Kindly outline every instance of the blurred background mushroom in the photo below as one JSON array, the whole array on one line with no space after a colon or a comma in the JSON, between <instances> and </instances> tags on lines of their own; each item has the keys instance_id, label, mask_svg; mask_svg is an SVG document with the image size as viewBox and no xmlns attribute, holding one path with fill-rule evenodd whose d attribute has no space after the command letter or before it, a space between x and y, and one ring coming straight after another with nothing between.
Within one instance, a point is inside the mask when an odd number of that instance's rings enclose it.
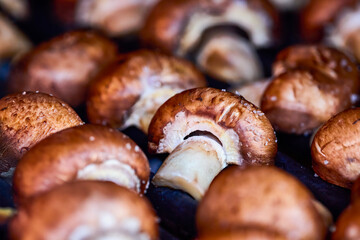
<instances>
[{"instance_id":1,"label":"blurred background mushroom","mask_svg":"<svg viewBox=\"0 0 360 240\"><path fill-rule=\"evenodd\" d=\"M147 46L183 57L193 58L197 64L207 73L215 78L232 84L255 80L262 76L262 67L258 60L257 54L254 49L272 46L277 41L279 22L277 13L273 6L266 0L254 0L239 1L235 0L215 1L180 0L170 1L164 0L156 4L150 13L141 32L142 42Z\"/></svg>"}]
</instances>

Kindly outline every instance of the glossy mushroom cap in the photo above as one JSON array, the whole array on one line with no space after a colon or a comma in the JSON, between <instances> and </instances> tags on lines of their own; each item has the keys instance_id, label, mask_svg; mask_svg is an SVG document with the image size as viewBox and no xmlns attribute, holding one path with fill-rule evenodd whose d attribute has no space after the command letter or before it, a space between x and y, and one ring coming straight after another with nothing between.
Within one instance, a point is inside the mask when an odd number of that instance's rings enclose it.
<instances>
[{"instance_id":1,"label":"glossy mushroom cap","mask_svg":"<svg viewBox=\"0 0 360 240\"><path fill-rule=\"evenodd\" d=\"M39 91L53 94L71 105L75 107L81 104L85 101L85 94L89 81L105 66L115 58L117 50L116 45L106 38L93 32L79 31L64 34L41 44L25 55L12 67L9 78L9 92L34 91Z\"/></svg>"},{"instance_id":2,"label":"glossy mushroom cap","mask_svg":"<svg viewBox=\"0 0 360 240\"><path fill-rule=\"evenodd\" d=\"M278 23L278 17L276 12L272 5L266 0L247 0L243 1L233 0L217 1L207 0L203 1L193 0L162 0L152 9L142 30L141 35L143 42L149 46L160 49L168 53L174 53L177 55L183 56L197 44L205 30L214 26L225 25L234 25L245 30L248 34L252 42L257 46L265 46L270 44L274 41L274 37Z\"/></svg>"},{"instance_id":3,"label":"glossy mushroom cap","mask_svg":"<svg viewBox=\"0 0 360 240\"><path fill-rule=\"evenodd\" d=\"M5 177L10 177L19 159L33 146L38 142L50 135L64 129L82 124L83 122L73 109L65 103L57 98L47 94L30 92L25 92L6 96L0 99L0 176Z\"/></svg>"},{"instance_id":4,"label":"glossy mushroom cap","mask_svg":"<svg viewBox=\"0 0 360 240\"><path fill-rule=\"evenodd\" d=\"M64 23L90 27L98 29L106 33L111 36L119 36L124 35L138 31L142 26L147 15L152 6L158 2L158 0L108 0L104 1L92 0L54 0L54 11L58 18Z\"/></svg>"},{"instance_id":5,"label":"glossy mushroom cap","mask_svg":"<svg viewBox=\"0 0 360 240\"><path fill-rule=\"evenodd\" d=\"M241 237L243 231L245 237L252 230L254 235L258 231L258 236L265 235L262 239L279 239L271 237L278 235L281 240L281 238L290 239L324 239L326 232L326 227L324 222L314 203L314 199L312 195L300 182L290 175L274 167L249 167L244 169L237 166L232 166L222 171L214 180L198 207L196 218L197 229L200 237L213 234L218 235L229 232L238 232Z\"/></svg>"},{"instance_id":6,"label":"glossy mushroom cap","mask_svg":"<svg viewBox=\"0 0 360 240\"><path fill-rule=\"evenodd\" d=\"M321 40L324 34L324 29L332 23L337 17L341 13L347 9L355 7L358 2L357 0L311 0L303 10L301 14L301 33L303 38L308 41L315 42Z\"/></svg>"},{"instance_id":7,"label":"glossy mushroom cap","mask_svg":"<svg viewBox=\"0 0 360 240\"><path fill-rule=\"evenodd\" d=\"M340 216L337 221L335 231L332 235L332 240L348 240L359 239L360 237L360 202L358 201L357 201L353 203L347 208L345 210Z\"/></svg>"},{"instance_id":8,"label":"glossy mushroom cap","mask_svg":"<svg viewBox=\"0 0 360 240\"><path fill-rule=\"evenodd\" d=\"M320 129L315 136L311 148L313 170L324 180L336 185L348 188L350 188L359 175L360 171L360 155L358 150L359 144L357 141L357 137L360 132L360 109L358 108L347 110L338 114L325 123Z\"/></svg>"},{"instance_id":9,"label":"glossy mushroom cap","mask_svg":"<svg viewBox=\"0 0 360 240\"><path fill-rule=\"evenodd\" d=\"M145 155L142 151L130 138L114 129L96 125L84 125L65 130L51 136L40 142L24 155L19 164L15 172L13 186L16 197L19 203L24 199L48 190L65 183L83 179L88 179L110 181L127 187L143 194L147 187L150 171L149 164Z\"/></svg>"},{"instance_id":10,"label":"glossy mushroom cap","mask_svg":"<svg viewBox=\"0 0 360 240\"><path fill-rule=\"evenodd\" d=\"M177 146L183 142L186 137L197 131L206 132L216 137L221 144L226 156L226 162L241 165L265 165L272 164L277 151L277 147L276 138L271 124L262 112L252 104L236 94L212 88L198 88L185 91L176 95L171 98L160 107L153 118L149 127L149 151L153 153L171 153Z\"/></svg>"},{"instance_id":11,"label":"glossy mushroom cap","mask_svg":"<svg viewBox=\"0 0 360 240\"><path fill-rule=\"evenodd\" d=\"M62 185L50 191L32 198L19 208L16 216L11 220L9 228L9 234L11 239L16 240L25 239L29 240L62 239L147 239L153 240L158 239L158 233L157 218L151 206L147 200L139 196L133 192L109 182L87 181L81 181Z\"/></svg>"},{"instance_id":12,"label":"glossy mushroom cap","mask_svg":"<svg viewBox=\"0 0 360 240\"><path fill-rule=\"evenodd\" d=\"M205 86L206 82L202 74L189 62L155 52L146 50L141 50L126 55L120 56L117 61L102 72L94 81L90 87L87 100L87 109L88 117L91 123L107 125L114 127L125 127L133 125L137 126L147 133L149 124L158 107L173 95L186 89Z\"/></svg>"},{"instance_id":13,"label":"glossy mushroom cap","mask_svg":"<svg viewBox=\"0 0 360 240\"><path fill-rule=\"evenodd\" d=\"M359 89L359 74L356 65L344 54L337 50L322 46L303 46L299 45L288 48L279 53L273 66L274 78L263 94L261 108L272 123L275 129L289 133L302 134L307 133L312 131L337 113L352 106L354 97L356 97Z\"/></svg>"}]
</instances>

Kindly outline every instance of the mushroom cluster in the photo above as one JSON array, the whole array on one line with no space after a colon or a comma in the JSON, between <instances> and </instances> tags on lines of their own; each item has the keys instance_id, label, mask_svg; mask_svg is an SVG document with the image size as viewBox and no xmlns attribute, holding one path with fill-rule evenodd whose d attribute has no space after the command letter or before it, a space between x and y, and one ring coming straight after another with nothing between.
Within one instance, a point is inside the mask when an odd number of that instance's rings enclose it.
<instances>
[{"instance_id":1,"label":"mushroom cluster","mask_svg":"<svg viewBox=\"0 0 360 240\"><path fill-rule=\"evenodd\" d=\"M360 34L360 2L357 0L312 0L303 10L301 18L301 27L303 38L308 41L318 41L322 40L336 47L347 51L351 54L360 62L360 46L359 42Z\"/></svg>"},{"instance_id":2,"label":"mushroom cluster","mask_svg":"<svg viewBox=\"0 0 360 240\"><path fill-rule=\"evenodd\" d=\"M87 111L89 120L91 123L107 125L113 127L126 127L134 125L138 127L146 133L150 122L154 114L161 104L177 93L187 89L206 86L206 81L202 74L190 63L184 60L147 50L141 50L120 56L111 64L100 74L96 77L89 87L87 101Z\"/></svg>"},{"instance_id":3,"label":"mushroom cluster","mask_svg":"<svg viewBox=\"0 0 360 240\"><path fill-rule=\"evenodd\" d=\"M174 227L180 229L178 238L214 239L325 239L331 235L333 239L360 239L360 160L358 137L360 133L360 108L353 108L358 100L360 73L356 60L360 61L360 0L58 0L48 1L49 23L54 29L43 36L28 36L33 42L44 41L30 51L30 42L3 16L15 18L20 30L31 34L41 32L32 16L41 16L37 1L16 0L0 0L0 59L12 59L7 80L0 90L0 150L0 180L7 186L13 209L3 208L0 196L0 223L6 222L10 239L123 239L150 240L165 239L164 232L175 234ZM308 140L308 134L315 131L310 149L306 144L308 158L299 164L279 153L275 130L281 132L280 136ZM346 201L352 187L351 204L337 220L338 214L348 203L338 206L323 194L345 193L336 200ZM321 41L330 45L295 45L297 36L312 43ZM301 29L282 29L281 23L287 28L296 18ZM29 2L29 16L16 4ZM279 144L279 152L298 142ZM61 34L56 33L58 27L63 30L81 27ZM155 210L161 219L161 235ZM213 86L231 87L231 92ZM0 62L0 81L4 74ZM333 225L333 215L337 223Z\"/></svg>"},{"instance_id":4,"label":"mushroom cluster","mask_svg":"<svg viewBox=\"0 0 360 240\"><path fill-rule=\"evenodd\" d=\"M115 44L103 36L91 31L72 31L56 37L39 45L23 56L15 63L11 70L8 82L8 91L13 93L25 91L38 91L51 94L63 100L72 106L76 107L84 103L87 87L91 79L96 75L110 62L114 59L117 53L117 48Z\"/></svg>"},{"instance_id":5,"label":"mushroom cluster","mask_svg":"<svg viewBox=\"0 0 360 240\"><path fill-rule=\"evenodd\" d=\"M153 8L148 17L146 23L141 32L142 41L148 46L159 49L167 53L171 53L182 57L186 57L190 55L195 55L197 65L201 67L204 71L220 80L226 81L232 83L246 81L250 81L261 77L262 68L259 63L254 47L266 47L272 45L277 40L278 24L278 16L276 11L272 5L266 0L250 0L240 1L236 0L214 1L181 0L172 1L162 0Z\"/></svg>"},{"instance_id":6,"label":"mushroom cluster","mask_svg":"<svg viewBox=\"0 0 360 240\"><path fill-rule=\"evenodd\" d=\"M273 75L272 79L266 81L253 83L247 86L243 86L235 91L239 93L244 93L256 102L269 119L275 129L285 133L298 134L306 134L311 132L320 126L334 115L354 105L357 99L359 91L359 71L356 64L347 55L340 51L333 48L321 45L295 45L287 48L278 53L272 67Z\"/></svg>"}]
</instances>

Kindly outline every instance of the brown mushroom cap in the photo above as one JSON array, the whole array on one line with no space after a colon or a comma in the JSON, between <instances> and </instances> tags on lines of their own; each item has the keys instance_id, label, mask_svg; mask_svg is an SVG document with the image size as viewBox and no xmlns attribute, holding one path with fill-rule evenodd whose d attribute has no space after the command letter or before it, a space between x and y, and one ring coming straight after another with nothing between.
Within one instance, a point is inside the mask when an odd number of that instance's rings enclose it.
<instances>
[{"instance_id":1,"label":"brown mushroom cap","mask_svg":"<svg viewBox=\"0 0 360 240\"><path fill-rule=\"evenodd\" d=\"M338 186L350 188L360 173L360 155L358 149L360 144L357 137L360 133L360 108L343 111L332 118L322 126L315 136L311 148L313 170L323 179Z\"/></svg>"},{"instance_id":2,"label":"brown mushroom cap","mask_svg":"<svg viewBox=\"0 0 360 240\"><path fill-rule=\"evenodd\" d=\"M263 230L283 236L287 239L324 239L326 232L326 228L323 221L314 204L312 195L300 182L290 175L274 167L250 167L243 169L241 167L233 166L224 170L216 177L199 205L196 216L196 220L199 236L215 233L219 233L249 228Z\"/></svg>"},{"instance_id":3,"label":"brown mushroom cap","mask_svg":"<svg viewBox=\"0 0 360 240\"><path fill-rule=\"evenodd\" d=\"M336 224L336 229L332 236L332 240L348 240L359 239L360 237L360 202L358 201L349 206L340 216Z\"/></svg>"},{"instance_id":4,"label":"brown mushroom cap","mask_svg":"<svg viewBox=\"0 0 360 240\"><path fill-rule=\"evenodd\" d=\"M41 93L25 92L17 94L9 95L0 99L0 172L1 176L5 176L8 171L15 167L18 161L23 155L27 151L38 142L48 136L54 133L64 129L82 124L81 119L72 108L62 101L50 95Z\"/></svg>"},{"instance_id":5,"label":"brown mushroom cap","mask_svg":"<svg viewBox=\"0 0 360 240\"><path fill-rule=\"evenodd\" d=\"M337 16L343 9L355 7L358 1L356 0L311 0L307 6L303 10L301 14L301 30L302 36L305 40L314 42L319 41L322 37L324 32L323 31L326 25L330 24Z\"/></svg>"},{"instance_id":6,"label":"brown mushroom cap","mask_svg":"<svg viewBox=\"0 0 360 240\"><path fill-rule=\"evenodd\" d=\"M289 70L301 68L302 69L314 69L326 75L343 83L348 84L351 91L358 91L359 85L359 73L356 64L345 54L337 49L322 45L293 45L279 52L273 65L273 75L277 76L278 75Z\"/></svg>"},{"instance_id":7,"label":"brown mushroom cap","mask_svg":"<svg viewBox=\"0 0 360 240\"><path fill-rule=\"evenodd\" d=\"M102 170L102 168L107 166L111 168L115 171L124 165L129 166L125 170L131 174L136 175L138 182L134 187L135 191L142 193L146 190L150 172L149 164L145 155L139 147L127 136L116 130L101 126L95 125L85 125L65 130L51 136L40 142L24 155L15 171L13 183L15 194L19 201L67 182L74 181L81 178L81 174L85 173L89 170L96 169ZM119 176L105 176L99 172L99 176L89 179L96 179L113 181L119 183L114 178Z\"/></svg>"},{"instance_id":8,"label":"brown mushroom cap","mask_svg":"<svg viewBox=\"0 0 360 240\"><path fill-rule=\"evenodd\" d=\"M146 50L141 50L126 55L120 56L117 61L102 72L94 81L90 87L87 102L87 111L90 122L100 124L108 125L114 127L119 127L123 126L126 120L132 117L134 118L134 124L139 124L146 132L149 122L142 122L145 117L139 115L151 115L150 119L160 105L176 93L191 88L205 86L206 82L202 74L189 62L155 52ZM150 95L150 99L144 98ZM141 102L143 97L145 101ZM138 108L140 112L136 112Z\"/></svg>"},{"instance_id":9,"label":"brown mushroom cap","mask_svg":"<svg viewBox=\"0 0 360 240\"><path fill-rule=\"evenodd\" d=\"M161 50L168 53L176 53L183 56L199 39L202 33L206 28L218 25L225 24L236 25L248 32L252 41L257 45L267 45L273 40L278 22L278 18L275 8L266 0L245 0L241 1L237 0L212 1L208 0L201 1L195 0L162 0L152 9L142 30L141 35L143 42L147 45ZM191 31L195 31L199 37L190 41L182 42L182 38ZM268 35L265 37L256 35L258 25L253 26L255 23L264 25L262 34ZM248 13L249 17L242 17ZM254 19L248 23L249 19ZM238 11L238 9L247 9L243 10Z\"/></svg>"},{"instance_id":10,"label":"brown mushroom cap","mask_svg":"<svg viewBox=\"0 0 360 240\"><path fill-rule=\"evenodd\" d=\"M89 82L102 68L115 58L117 50L116 46L111 41L104 37L93 32L79 31L74 31L62 35L41 44L25 55L12 67L9 78L9 92L34 91L39 91L53 94L73 106L77 106L84 102L86 89Z\"/></svg>"},{"instance_id":11,"label":"brown mushroom cap","mask_svg":"<svg viewBox=\"0 0 360 240\"><path fill-rule=\"evenodd\" d=\"M303 134L311 131L339 112L350 107L353 103L353 99L358 92L359 86L358 82L359 78L358 70L355 64L344 54L334 49L322 46L299 46L301 45L288 48L279 53L273 67L274 79L264 92L261 104L261 108L269 119L275 128L281 131L289 133Z\"/></svg>"},{"instance_id":12,"label":"brown mushroom cap","mask_svg":"<svg viewBox=\"0 0 360 240\"><path fill-rule=\"evenodd\" d=\"M20 207L17 214L10 222L9 231L11 239L26 239L30 240L49 239L100 239L100 237L111 236L116 239L121 239L126 236L132 239L158 239L158 232L157 219L153 209L148 201L129 190L109 182L87 181L80 181L78 182L65 184L43 194L38 195Z\"/></svg>"},{"instance_id":13,"label":"brown mushroom cap","mask_svg":"<svg viewBox=\"0 0 360 240\"><path fill-rule=\"evenodd\" d=\"M152 120L149 127L149 151L156 153L172 152L187 136L196 131L202 131L210 133L216 137L221 143L226 155L227 162L243 165L252 164L273 164L274 159L277 149L276 138L272 127L269 121L259 109L243 98L235 94L212 88L198 88L185 91L172 97L159 108Z\"/></svg>"}]
</instances>

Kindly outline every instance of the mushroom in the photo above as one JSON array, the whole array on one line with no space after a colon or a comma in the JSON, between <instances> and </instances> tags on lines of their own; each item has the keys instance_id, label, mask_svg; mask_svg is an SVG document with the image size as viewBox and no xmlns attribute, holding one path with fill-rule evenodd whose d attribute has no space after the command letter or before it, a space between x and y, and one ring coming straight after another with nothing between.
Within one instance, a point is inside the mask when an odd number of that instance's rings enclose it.
<instances>
[{"instance_id":1,"label":"mushroom","mask_svg":"<svg viewBox=\"0 0 360 240\"><path fill-rule=\"evenodd\" d=\"M329 215L322 216L317 207L319 205L309 191L296 179L287 173L274 167L268 167L250 166L244 169L237 166L231 166L224 170L215 178L198 207L196 215L196 223L200 239L207 239L206 236L228 234L232 232L239 239L243 239L249 236L265 239L324 239L326 235L326 226L325 222L329 221Z\"/></svg>"},{"instance_id":2,"label":"mushroom","mask_svg":"<svg viewBox=\"0 0 360 240\"><path fill-rule=\"evenodd\" d=\"M116 128L120 127L124 128L133 125L137 126L146 133L150 122L158 107L173 95L186 89L205 86L206 82L201 73L189 62L155 52L146 50L142 50L120 56L114 63L107 68L94 80L89 89L87 101L87 110L89 121L93 123L111 126Z\"/></svg>"},{"instance_id":3,"label":"mushroom","mask_svg":"<svg viewBox=\"0 0 360 240\"><path fill-rule=\"evenodd\" d=\"M167 53L172 53L178 56L184 57L189 55L193 50L201 49L196 55L197 63L212 75L219 77L219 80L234 82L238 82L243 81L239 77L247 79L247 72L242 72L244 68L238 68L237 62L241 62L245 59L255 62L254 50L252 50L251 44L245 44L241 36L237 36L230 31L226 37L224 31L222 31L222 38L226 43L217 44L221 41L217 38L217 34L210 35L211 40L205 41L205 47L199 46L206 30L221 26L233 26L237 29L245 32L245 35L249 37L251 43L257 47L265 47L274 43L277 35L278 17L277 12L267 0L256 0L252 1L248 0L241 1L235 0L213 1L199 1L197 0L173 1L161 0L151 11L141 32L141 37L144 44L151 47L159 49ZM214 62L220 62L222 67L218 66L216 70L212 68ZM226 56L231 48L230 56Z\"/></svg>"},{"instance_id":4,"label":"mushroom","mask_svg":"<svg viewBox=\"0 0 360 240\"><path fill-rule=\"evenodd\" d=\"M350 10L344 12L337 17L337 19L328 34L327 39L329 43L341 49L347 50L349 52L354 55L358 62L360 62L360 3L358 3L356 7Z\"/></svg>"},{"instance_id":5,"label":"mushroom","mask_svg":"<svg viewBox=\"0 0 360 240\"><path fill-rule=\"evenodd\" d=\"M10 238L16 240L25 239L29 240L48 239L138 239L148 239L154 240L158 239L158 233L157 218L150 204L146 199L141 197L127 189L116 185L110 182L86 181L80 181L62 185L50 191L34 197L24 205L20 206L16 215L10 222L9 227L9 232Z\"/></svg>"},{"instance_id":6,"label":"mushroom","mask_svg":"<svg viewBox=\"0 0 360 240\"><path fill-rule=\"evenodd\" d=\"M19 162L14 174L13 186L16 199L20 203L30 197L68 182L80 180L96 180L111 181L119 185L127 187L143 195L147 187L150 171L148 160L142 151L130 138L114 129L96 125L84 125L67 129L52 135L40 142L28 151Z\"/></svg>"},{"instance_id":7,"label":"mushroom","mask_svg":"<svg viewBox=\"0 0 360 240\"><path fill-rule=\"evenodd\" d=\"M265 80L257 81L246 84L239 87L236 87L230 90L233 92L238 95L242 96L250 102L254 104L255 106L260 107L263 94L268 86L271 82L271 79L267 79Z\"/></svg>"},{"instance_id":8,"label":"mushroom","mask_svg":"<svg viewBox=\"0 0 360 240\"><path fill-rule=\"evenodd\" d=\"M358 79L359 75L357 67L346 55L335 49L323 46L305 46L299 45L287 48L279 53L273 67L274 78L263 94L261 108L273 125L275 129L289 133L302 134L311 132L336 114L352 106L359 89Z\"/></svg>"},{"instance_id":9,"label":"mushroom","mask_svg":"<svg viewBox=\"0 0 360 240\"><path fill-rule=\"evenodd\" d=\"M360 134L360 108L356 108L354 109L349 109L338 114L325 123L320 129L315 136L311 147L312 163L314 171L324 180L336 185L350 189L353 183L359 175L360 171L360 155L358 151L359 143L357 139L358 134Z\"/></svg>"},{"instance_id":10,"label":"mushroom","mask_svg":"<svg viewBox=\"0 0 360 240\"><path fill-rule=\"evenodd\" d=\"M139 31L142 26L149 11L159 0L109 0L105 1L93 0L54 0L54 10L57 17L63 22L69 24L74 24L80 26L89 26L101 30L111 36L120 36Z\"/></svg>"},{"instance_id":11,"label":"mushroom","mask_svg":"<svg viewBox=\"0 0 360 240\"><path fill-rule=\"evenodd\" d=\"M64 129L82 124L83 122L73 109L61 100L47 94L31 92L24 92L22 93L8 95L0 99L0 176L11 179L15 167L19 159L32 147L38 142L50 135Z\"/></svg>"},{"instance_id":12,"label":"mushroom","mask_svg":"<svg viewBox=\"0 0 360 240\"><path fill-rule=\"evenodd\" d=\"M350 8L354 8L357 4L359 0L311 0L305 7L302 11L300 20L301 24L301 33L303 38L307 41L315 42L321 40L324 34L324 30L333 23L336 18L343 12Z\"/></svg>"},{"instance_id":13,"label":"mushroom","mask_svg":"<svg viewBox=\"0 0 360 240\"><path fill-rule=\"evenodd\" d=\"M356 200L356 202L347 207L343 213L339 217L335 226L335 230L333 234L332 235L332 240L348 240L359 239L360 237L360 202Z\"/></svg>"},{"instance_id":14,"label":"mushroom","mask_svg":"<svg viewBox=\"0 0 360 240\"><path fill-rule=\"evenodd\" d=\"M53 94L76 108L85 101L85 94L88 83L101 69L114 59L117 51L115 44L106 38L93 32L83 31L69 32L41 44L26 54L12 67L9 78L9 92L34 91L39 90L39 91Z\"/></svg>"},{"instance_id":15,"label":"mushroom","mask_svg":"<svg viewBox=\"0 0 360 240\"><path fill-rule=\"evenodd\" d=\"M149 152L154 153L170 153L156 174L152 181L157 186L165 186L183 190L188 193L196 199L201 198L216 175L229 164L235 164L243 166L252 165L272 165L277 151L276 137L269 121L260 110L243 98L232 93L210 88L198 88L185 91L172 97L159 108L152 120L149 127Z\"/></svg>"},{"instance_id":16,"label":"mushroom","mask_svg":"<svg viewBox=\"0 0 360 240\"><path fill-rule=\"evenodd\" d=\"M20 55L26 52L31 48L31 44L27 38L18 30L16 26L9 21L6 17L1 14L0 15L0 27L1 31L0 38L0 59L3 60L8 58L12 58Z\"/></svg>"}]
</instances>

